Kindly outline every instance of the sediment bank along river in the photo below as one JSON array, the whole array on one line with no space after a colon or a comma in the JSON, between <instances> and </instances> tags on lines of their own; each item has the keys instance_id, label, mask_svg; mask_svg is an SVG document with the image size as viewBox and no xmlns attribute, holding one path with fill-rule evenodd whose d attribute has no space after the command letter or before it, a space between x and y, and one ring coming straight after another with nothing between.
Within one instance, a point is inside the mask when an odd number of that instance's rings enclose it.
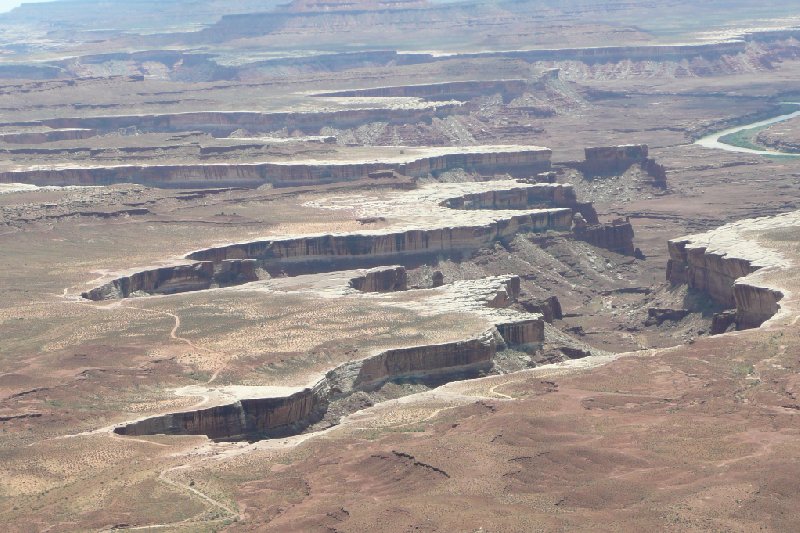
<instances>
[{"instance_id":1,"label":"sediment bank along river","mask_svg":"<svg viewBox=\"0 0 800 533\"><path fill-rule=\"evenodd\" d=\"M791 156L800 157L800 154L794 154L774 150L762 149L755 149L746 147L738 146L724 142L721 139L729 135L738 133L747 130L768 126L772 124L788 120L796 117L800 117L800 103L796 102L784 102L781 104L798 106L797 110L789 113L743 125L733 127L702 137L693 143L707 148L718 149L734 152L763 155L770 155Z\"/></svg>"}]
</instances>

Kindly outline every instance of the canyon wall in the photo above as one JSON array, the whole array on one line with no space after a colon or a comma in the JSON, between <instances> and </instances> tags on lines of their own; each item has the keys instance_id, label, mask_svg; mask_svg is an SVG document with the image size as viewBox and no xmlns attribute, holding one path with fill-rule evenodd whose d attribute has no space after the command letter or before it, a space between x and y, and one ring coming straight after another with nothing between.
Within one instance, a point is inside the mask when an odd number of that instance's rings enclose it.
<instances>
[{"instance_id":1,"label":"canyon wall","mask_svg":"<svg viewBox=\"0 0 800 533\"><path fill-rule=\"evenodd\" d=\"M746 329L760 326L765 321L772 317L779 309L779 302L784 295L778 290L758 285L748 281L747 276L762 268L749 259L732 256L723 251L709 251L707 246L697 244L690 239L676 239L668 241L668 246L670 258L667 265L667 280L674 284L686 284L691 288L706 292L713 301L728 308L736 308L735 322L737 329Z\"/></svg>"},{"instance_id":2,"label":"canyon wall","mask_svg":"<svg viewBox=\"0 0 800 533\"><path fill-rule=\"evenodd\" d=\"M632 225L627 220L616 220L609 224L576 225L573 231L575 238L589 243L597 247L607 249L611 251L625 255L635 255L635 248L633 243L634 233Z\"/></svg>"},{"instance_id":3,"label":"canyon wall","mask_svg":"<svg viewBox=\"0 0 800 533\"><path fill-rule=\"evenodd\" d=\"M191 435L205 435L210 438L226 440L231 439L274 437L296 434L313 422L315 411L319 406L319 399L316 389L308 388L285 397L243 399L231 404L192 411L175 413L154 417L116 428L115 433L123 435L150 435L154 434Z\"/></svg>"},{"instance_id":4,"label":"canyon wall","mask_svg":"<svg viewBox=\"0 0 800 533\"><path fill-rule=\"evenodd\" d=\"M346 363L329 372L316 385L282 397L241 399L231 404L152 417L115 428L114 432L123 435L151 435L156 434L205 435L212 439L233 440L280 437L300 433L323 416L331 400L348 396L356 391L373 391L389 381L418 380L451 381L477 375L491 369L498 344L496 328L492 328L473 338L447 343L386 350L363 360Z\"/></svg>"},{"instance_id":5,"label":"canyon wall","mask_svg":"<svg viewBox=\"0 0 800 533\"><path fill-rule=\"evenodd\" d=\"M473 81L460 81L426 84L381 87L340 91L316 94L315 96L328 97L416 97L431 100L467 100L482 96L500 93L506 98L520 96L528 89L528 81L521 79L509 79L507 80Z\"/></svg>"},{"instance_id":6,"label":"canyon wall","mask_svg":"<svg viewBox=\"0 0 800 533\"><path fill-rule=\"evenodd\" d=\"M61 117L25 123L29 126L45 126L55 129L89 129L105 133L115 132L122 129L135 128L141 132L174 132L201 131L224 137L239 129L244 129L254 132L266 132L284 129L310 134L318 134L321 128L330 127L341 129L354 128L369 122L387 122L391 124L412 124L420 122L430 122L433 117L443 118L462 111L462 106L456 103L443 103L433 106L372 108L311 112L283 112L265 113L253 111L197 111L157 114L125 115L113 115L89 117Z\"/></svg>"},{"instance_id":7,"label":"canyon wall","mask_svg":"<svg viewBox=\"0 0 800 533\"><path fill-rule=\"evenodd\" d=\"M368 270L362 275L351 279L349 283L350 287L363 292L386 292L403 291L407 290L407 275L406 268L402 266L392 266L388 267L380 267Z\"/></svg>"},{"instance_id":8,"label":"canyon wall","mask_svg":"<svg viewBox=\"0 0 800 533\"><path fill-rule=\"evenodd\" d=\"M497 348L497 344L493 330L489 330L476 338L458 342L390 350L365 360L361 363L355 383L355 387L361 390L375 390L388 381L439 378L449 375L462 374L467 375L490 370Z\"/></svg>"},{"instance_id":9,"label":"canyon wall","mask_svg":"<svg viewBox=\"0 0 800 533\"><path fill-rule=\"evenodd\" d=\"M66 129L47 131L11 133L0 134L0 141L11 144L41 144L58 141L87 139L97 135L96 131L89 129L80 129L75 128L71 129Z\"/></svg>"},{"instance_id":10,"label":"canyon wall","mask_svg":"<svg viewBox=\"0 0 800 533\"><path fill-rule=\"evenodd\" d=\"M622 172L634 164L643 164L648 157L648 146L644 144L636 145L625 145L601 147L589 147L585 148L585 159L581 166L582 171L588 175L597 175L610 174Z\"/></svg>"},{"instance_id":11,"label":"canyon wall","mask_svg":"<svg viewBox=\"0 0 800 533\"><path fill-rule=\"evenodd\" d=\"M241 284L257 280L256 260L227 260L216 263L209 261L201 261L190 264L177 265L145 270L115 279L89 291L82 293L83 298L96 301L131 297L137 293L150 294L171 294L209 289L213 286L227 286Z\"/></svg>"},{"instance_id":12,"label":"canyon wall","mask_svg":"<svg viewBox=\"0 0 800 533\"><path fill-rule=\"evenodd\" d=\"M258 259L268 264L280 262L285 265L295 262L306 262L316 260L342 260L369 257L392 257L416 255L435 255L474 250L496 239L511 236L522 231L540 231L546 229L570 229L572 219L572 210L568 208L558 208L517 215L481 226L471 226L425 229L415 229L397 232L312 236L248 242L196 251L186 257L192 260L218 262L227 259Z\"/></svg>"},{"instance_id":13,"label":"canyon wall","mask_svg":"<svg viewBox=\"0 0 800 533\"><path fill-rule=\"evenodd\" d=\"M458 168L477 173L506 173L516 176L529 176L550 168L551 151L547 149L521 149L514 151L491 151L491 147L484 152L457 153L457 147L454 152L421 157L404 162L321 162L287 163L275 162L161 165L114 165L93 167L45 166L0 172L0 183L24 183L42 186L51 185L108 185L116 183L137 183L149 186L183 188L226 186L257 187L268 183L278 187L304 186L356 180L380 170L393 170L405 176L422 177Z\"/></svg>"}]
</instances>

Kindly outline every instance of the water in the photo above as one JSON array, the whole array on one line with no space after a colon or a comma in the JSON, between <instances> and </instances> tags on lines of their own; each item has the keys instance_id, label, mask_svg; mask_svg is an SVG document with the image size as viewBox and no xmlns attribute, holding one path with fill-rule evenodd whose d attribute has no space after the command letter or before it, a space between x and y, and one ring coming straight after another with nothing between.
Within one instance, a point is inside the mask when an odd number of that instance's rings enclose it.
<instances>
[{"instance_id":1,"label":"water","mask_svg":"<svg viewBox=\"0 0 800 533\"><path fill-rule=\"evenodd\" d=\"M731 145L720 141L720 138L730 134L737 133L748 129L766 126L791 119L800 116L800 109L791 113L782 115L768 119L730 128L708 135L697 140L694 144L713 149L720 149L733 152L762 155L780 155L784 156L791 155L800 157L800 154L790 154L783 152L772 150L759 150ZM783 104L794 105L800 106L799 102L783 102Z\"/></svg>"}]
</instances>

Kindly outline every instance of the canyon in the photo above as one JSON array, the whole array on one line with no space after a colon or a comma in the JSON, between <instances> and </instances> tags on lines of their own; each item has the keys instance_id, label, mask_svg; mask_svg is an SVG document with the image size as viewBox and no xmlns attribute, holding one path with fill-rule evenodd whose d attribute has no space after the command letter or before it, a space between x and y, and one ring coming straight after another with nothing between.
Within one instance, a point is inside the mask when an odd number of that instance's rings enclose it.
<instances>
[{"instance_id":1,"label":"canyon","mask_svg":"<svg viewBox=\"0 0 800 533\"><path fill-rule=\"evenodd\" d=\"M50 0L0 14L0 520L10 532L164 529L182 531L797 531L797 388L800 159L795 156L800 48L797 6L779 1L654 2L341 0L194 2Z\"/></svg>"}]
</instances>

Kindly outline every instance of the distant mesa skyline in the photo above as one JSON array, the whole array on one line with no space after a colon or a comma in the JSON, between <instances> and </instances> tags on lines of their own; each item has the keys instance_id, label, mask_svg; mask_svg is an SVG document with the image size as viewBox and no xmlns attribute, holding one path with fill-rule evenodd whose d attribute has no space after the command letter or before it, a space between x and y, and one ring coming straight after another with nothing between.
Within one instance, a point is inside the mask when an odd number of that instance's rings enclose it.
<instances>
[{"instance_id":1,"label":"distant mesa skyline","mask_svg":"<svg viewBox=\"0 0 800 533\"><path fill-rule=\"evenodd\" d=\"M0 13L4 13L10 11L24 3L38 3L48 1L54 1L52 0L0 0Z\"/></svg>"}]
</instances>

